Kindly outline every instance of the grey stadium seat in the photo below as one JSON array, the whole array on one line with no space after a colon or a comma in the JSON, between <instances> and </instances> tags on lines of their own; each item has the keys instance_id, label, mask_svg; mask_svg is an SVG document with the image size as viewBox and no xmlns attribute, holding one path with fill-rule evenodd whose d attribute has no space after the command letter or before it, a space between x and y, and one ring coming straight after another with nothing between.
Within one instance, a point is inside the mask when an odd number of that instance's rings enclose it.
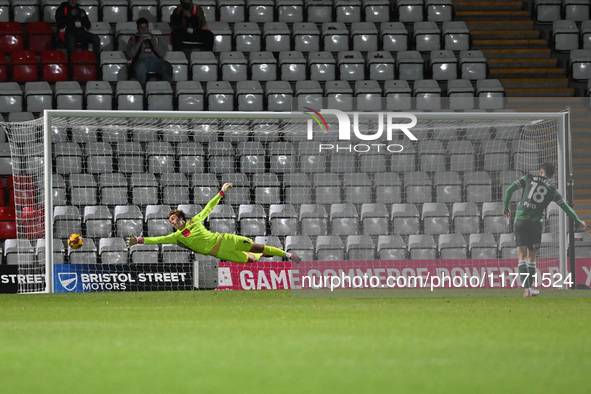
<instances>
[{"instance_id":1,"label":"grey stadium seat","mask_svg":"<svg viewBox=\"0 0 591 394\"><path fill-rule=\"evenodd\" d=\"M160 245L154 244L138 244L129 248L129 255L132 263L142 263L155 264L159 263L159 257Z\"/></svg>"},{"instance_id":2,"label":"grey stadium seat","mask_svg":"<svg viewBox=\"0 0 591 394\"><path fill-rule=\"evenodd\" d=\"M464 172L463 180L466 197L466 201L469 201L477 203L481 203L493 200L492 195L492 183L489 174L484 171Z\"/></svg>"},{"instance_id":3,"label":"grey stadium seat","mask_svg":"<svg viewBox=\"0 0 591 394\"><path fill-rule=\"evenodd\" d=\"M198 204L206 204L219 192L221 185L217 178L215 174L207 173L194 173L191 178L191 186L193 189L193 203Z\"/></svg>"},{"instance_id":4,"label":"grey stadium seat","mask_svg":"<svg viewBox=\"0 0 591 394\"><path fill-rule=\"evenodd\" d=\"M325 207L319 204L303 204L300 206L299 217L299 221L301 228L301 234L310 236L327 235L328 227L328 216Z\"/></svg>"},{"instance_id":5,"label":"grey stadium seat","mask_svg":"<svg viewBox=\"0 0 591 394\"><path fill-rule=\"evenodd\" d=\"M112 223L113 217L108 207L103 205L96 206L88 206L84 207L84 215L83 220L86 227L86 236L95 238L110 237L112 236Z\"/></svg>"},{"instance_id":6,"label":"grey stadium seat","mask_svg":"<svg viewBox=\"0 0 591 394\"><path fill-rule=\"evenodd\" d=\"M226 195L224 199L226 203L235 205L240 204L251 204L251 183L246 174L238 173L224 174L222 178L222 183L230 182L233 183L232 190Z\"/></svg>"},{"instance_id":7,"label":"grey stadium seat","mask_svg":"<svg viewBox=\"0 0 591 394\"><path fill-rule=\"evenodd\" d=\"M452 212L452 219L454 232L466 235L474 233L480 233L480 213L475 203L471 202L457 202L453 203Z\"/></svg>"},{"instance_id":8,"label":"grey stadium seat","mask_svg":"<svg viewBox=\"0 0 591 394\"><path fill-rule=\"evenodd\" d=\"M414 235L409 235L408 242L408 250L410 259L416 260L427 259L435 259L437 256L437 246L434 240L432 235L426 234Z\"/></svg>"},{"instance_id":9,"label":"grey stadium seat","mask_svg":"<svg viewBox=\"0 0 591 394\"><path fill-rule=\"evenodd\" d=\"M302 258L303 261L315 261L315 251L314 246L309 236L305 235L301 235L299 236L287 236L285 239L285 250L288 252L293 253Z\"/></svg>"},{"instance_id":10,"label":"grey stadium seat","mask_svg":"<svg viewBox=\"0 0 591 394\"><path fill-rule=\"evenodd\" d=\"M392 231L397 234L404 236L407 236L413 234L419 234L420 230L419 212L414 204L410 204L392 204L390 217L392 224Z\"/></svg>"},{"instance_id":11,"label":"grey stadium seat","mask_svg":"<svg viewBox=\"0 0 591 394\"><path fill-rule=\"evenodd\" d=\"M499 258L509 258L513 259L517 258L517 253L515 247L515 239L514 234L503 233L499 235L499 241L498 246Z\"/></svg>"},{"instance_id":12,"label":"grey stadium seat","mask_svg":"<svg viewBox=\"0 0 591 394\"><path fill-rule=\"evenodd\" d=\"M347 260L374 260L375 256L375 247L374 243L372 239L369 235L349 235L346 240L346 244Z\"/></svg>"},{"instance_id":13,"label":"grey stadium seat","mask_svg":"<svg viewBox=\"0 0 591 394\"><path fill-rule=\"evenodd\" d=\"M311 182L308 175L303 173L288 173L284 175L283 184L285 203L298 204L313 203Z\"/></svg>"},{"instance_id":14,"label":"grey stadium seat","mask_svg":"<svg viewBox=\"0 0 591 394\"><path fill-rule=\"evenodd\" d=\"M433 178L434 187L436 195L436 202L441 203L454 203L462 200L462 182L458 173L454 171L439 171L434 173Z\"/></svg>"},{"instance_id":15,"label":"grey stadium seat","mask_svg":"<svg viewBox=\"0 0 591 394\"><path fill-rule=\"evenodd\" d=\"M148 205L145 209L145 215L144 222L147 228L147 236L162 236L167 235L171 233L173 229L169 222L168 218L168 214L171 210L170 205ZM189 219L190 215L186 218Z\"/></svg>"},{"instance_id":16,"label":"grey stadium seat","mask_svg":"<svg viewBox=\"0 0 591 394\"><path fill-rule=\"evenodd\" d=\"M154 175L150 173L139 173L130 177L130 184L132 196L132 204L139 205L158 204L159 198L159 192L158 183Z\"/></svg>"},{"instance_id":17,"label":"grey stadium seat","mask_svg":"<svg viewBox=\"0 0 591 394\"><path fill-rule=\"evenodd\" d=\"M208 216L208 220L209 230L213 232L226 233L236 233L236 215L231 205L227 204L218 204L212 211Z\"/></svg>"},{"instance_id":18,"label":"grey stadium seat","mask_svg":"<svg viewBox=\"0 0 591 394\"><path fill-rule=\"evenodd\" d=\"M355 205L347 203L342 204L332 204L330 207L331 234L336 235L358 235L359 216Z\"/></svg>"},{"instance_id":19,"label":"grey stadium seat","mask_svg":"<svg viewBox=\"0 0 591 394\"><path fill-rule=\"evenodd\" d=\"M342 202L342 193L341 182L337 174L327 173L320 174L312 174L312 180L313 192L316 203L323 204L337 204Z\"/></svg>"},{"instance_id":20,"label":"grey stadium seat","mask_svg":"<svg viewBox=\"0 0 591 394\"><path fill-rule=\"evenodd\" d=\"M407 247L402 237L398 234L394 234L392 235L382 235L378 236L377 245L378 258L381 260L405 260L407 253Z\"/></svg>"},{"instance_id":21,"label":"grey stadium seat","mask_svg":"<svg viewBox=\"0 0 591 394\"><path fill-rule=\"evenodd\" d=\"M438 241L438 248L441 259L467 259L467 244L462 234L440 234Z\"/></svg>"},{"instance_id":22,"label":"grey stadium seat","mask_svg":"<svg viewBox=\"0 0 591 394\"><path fill-rule=\"evenodd\" d=\"M417 171L413 172L408 172L404 173L404 182L406 201L410 203L423 203L432 201L432 181L426 172Z\"/></svg>"},{"instance_id":23,"label":"grey stadium seat","mask_svg":"<svg viewBox=\"0 0 591 394\"><path fill-rule=\"evenodd\" d=\"M368 175L365 173L350 173L345 175L343 179L344 195L345 203L360 204L371 202L372 182Z\"/></svg>"},{"instance_id":24,"label":"grey stadium seat","mask_svg":"<svg viewBox=\"0 0 591 394\"><path fill-rule=\"evenodd\" d=\"M388 211L385 205L381 203L366 203L361 206L361 213L360 217L363 228L363 234L372 236L375 235L385 235L389 234L389 218Z\"/></svg>"},{"instance_id":25,"label":"grey stadium seat","mask_svg":"<svg viewBox=\"0 0 591 394\"><path fill-rule=\"evenodd\" d=\"M375 199L376 203L380 203L389 204L402 202L402 183L397 172L386 172L384 173L376 173L373 177L373 186L375 193Z\"/></svg>"},{"instance_id":26,"label":"grey stadium seat","mask_svg":"<svg viewBox=\"0 0 591 394\"><path fill-rule=\"evenodd\" d=\"M186 204L190 203L189 190L189 183L185 175L181 173L162 173L159 181L162 199L162 203L171 205Z\"/></svg>"},{"instance_id":27,"label":"grey stadium seat","mask_svg":"<svg viewBox=\"0 0 591 394\"><path fill-rule=\"evenodd\" d=\"M131 234L135 234L139 236L142 232L143 228L143 216L139 207L135 205L120 205L114 207L114 214L115 232L116 236L124 238L129 236Z\"/></svg>"},{"instance_id":28,"label":"grey stadium seat","mask_svg":"<svg viewBox=\"0 0 591 394\"><path fill-rule=\"evenodd\" d=\"M111 173L107 174L100 174L98 184L101 204L108 205L126 205L128 202L128 191L127 178L121 173Z\"/></svg>"},{"instance_id":29,"label":"grey stadium seat","mask_svg":"<svg viewBox=\"0 0 591 394\"><path fill-rule=\"evenodd\" d=\"M84 243L82 247L78 249L67 248L67 252L70 264L97 264L97 252L98 250L94 241L92 238L86 238Z\"/></svg>"},{"instance_id":30,"label":"grey stadium seat","mask_svg":"<svg viewBox=\"0 0 591 394\"><path fill-rule=\"evenodd\" d=\"M128 256L128 248L126 247L124 239L119 237L111 237L107 238L101 238L99 242L99 253L100 259L102 264L126 264Z\"/></svg>"},{"instance_id":31,"label":"grey stadium seat","mask_svg":"<svg viewBox=\"0 0 591 394\"><path fill-rule=\"evenodd\" d=\"M262 236L266 234L266 213L262 205L258 204L243 204L239 206L238 213L238 220L240 227L240 234L247 237Z\"/></svg>"},{"instance_id":32,"label":"grey stadium seat","mask_svg":"<svg viewBox=\"0 0 591 394\"><path fill-rule=\"evenodd\" d=\"M469 238L469 248L471 255L471 259L495 259L497 256L497 244L492 234L488 233L482 234L471 234Z\"/></svg>"},{"instance_id":33,"label":"grey stadium seat","mask_svg":"<svg viewBox=\"0 0 591 394\"><path fill-rule=\"evenodd\" d=\"M87 205L95 205L97 201L98 191L97 186L97 182L93 175L89 174L70 174L68 181L68 187L70 194L70 204L80 206Z\"/></svg>"},{"instance_id":34,"label":"grey stadium seat","mask_svg":"<svg viewBox=\"0 0 591 394\"><path fill-rule=\"evenodd\" d=\"M54 234L55 238L66 239L73 233L81 234L81 227L82 218L78 208L74 206L54 206L53 218L54 222Z\"/></svg>"},{"instance_id":35,"label":"grey stadium seat","mask_svg":"<svg viewBox=\"0 0 591 394\"><path fill-rule=\"evenodd\" d=\"M267 173L263 174L257 174L253 176L254 196L254 203L259 204L278 204L282 202L281 197L281 184L276 174L272 173Z\"/></svg>"},{"instance_id":36,"label":"grey stadium seat","mask_svg":"<svg viewBox=\"0 0 591 394\"><path fill-rule=\"evenodd\" d=\"M298 214L294 206L290 204L272 204L269 208L269 219L271 227L271 234L279 236L296 235L298 234Z\"/></svg>"},{"instance_id":37,"label":"grey stadium seat","mask_svg":"<svg viewBox=\"0 0 591 394\"><path fill-rule=\"evenodd\" d=\"M507 233L511 232L511 228L510 219L503 217L503 202L484 202L482 206L482 212L483 232L486 233L498 234Z\"/></svg>"},{"instance_id":38,"label":"grey stadium seat","mask_svg":"<svg viewBox=\"0 0 591 394\"><path fill-rule=\"evenodd\" d=\"M201 143L195 142L183 142L176 145L176 155L179 165L179 172L186 174L202 173L204 171L205 161L205 151Z\"/></svg>"},{"instance_id":39,"label":"grey stadium seat","mask_svg":"<svg viewBox=\"0 0 591 394\"><path fill-rule=\"evenodd\" d=\"M424 203L422 207L422 218L425 234L437 235L449 233L450 215L448 208L444 203Z\"/></svg>"},{"instance_id":40,"label":"grey stadium seat","mask_svg":"<svg viewBox=\"0 0 591 394\"><path fill-rule=\"evenodd\" d=\"M340 237L333 235L328 235L326 236L318 236L316 240L316 256L319 261L326 261L345 260L345 247Z\"/></svg>"}]
</instances>

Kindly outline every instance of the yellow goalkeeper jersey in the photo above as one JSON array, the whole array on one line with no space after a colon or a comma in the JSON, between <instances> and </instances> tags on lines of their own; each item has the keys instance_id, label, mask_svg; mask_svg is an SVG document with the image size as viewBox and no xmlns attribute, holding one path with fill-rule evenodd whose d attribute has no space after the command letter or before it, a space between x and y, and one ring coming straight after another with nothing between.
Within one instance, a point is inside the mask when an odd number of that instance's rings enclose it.
<instances>
[{"instance_id":1,"label":"yellow goalkeeper jersey","mask_svg":"<svg viewBox=\"0 0 591 394\"><path fill-rule=\"evenodd\" d=\"M203 255L208 255L211 250L216 244L221 234L216 232L209 231L202 223L220 201L223 196L218 193L204 208L200 213L196 215L187 222L184 229L165 236L153 237L147 237L143 238L143 244L174 244L186 248Z\"/></svg>"}]
</instances>

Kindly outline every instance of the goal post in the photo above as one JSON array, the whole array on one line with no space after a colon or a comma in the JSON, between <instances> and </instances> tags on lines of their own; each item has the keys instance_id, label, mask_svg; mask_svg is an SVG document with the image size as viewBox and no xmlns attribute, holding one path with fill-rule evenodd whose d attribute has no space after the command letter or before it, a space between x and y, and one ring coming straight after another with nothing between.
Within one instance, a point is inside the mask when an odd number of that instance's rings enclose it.
<instances>
[{"instance_id":1,"label":"goal post","mask_svg":"<svg viewBox=\"0 0 591 394\"><path fill-rule=\"evenodd\" d=\"M112 216L116 206L139 205L142 217L120 216L129 222L120 229L113 223L109 237L81 234L98 244L99 240L117 238L134 227L134 220L145 220L146 206L161 205L175 207L181 203L182 188L177 181L170 180L170 193L177 193L167 204L163 195L165 174L182 174L187 181L206 179L205 174L213 174L219 179L245 179L249 182L269 182L269 187L259 194L243 185L228 193L236 218L241 205L263 206L265 212L260 229L245 235L268 240L274 239L275 222L271 223L271 205L293 205L298 212L295 218L288 213L277 222L281 246L285 246L290 233L280 226L288 222L297 227L293 235L304 235L301 212L302 204L321 205L325 209L329 228L310 233L310 239L334 235L331 209L336 209L335 205L351 205L355 212L355 234L369 234L375 245L380 235L398 235L393 223L392 205L413 204L420 208L426 203L441 203L450 215L454 202L473 202L478 208L479 233L483 232L482 211L484 202L500 202L504 193L502 176L538 171L542 161L557 163L556 183L561 194L566 197L567 174L565 150L568 136L568 111L556 113L536 112L478 112L338 113L331 111L273 112L194 112L45 110L43 118L24 123L4 123L11 146L14 177L28 180L22 184L15 183L16 205L19 237L31 241L43 240L45 258L18 258L22 271L42 269L45 279L43 286L21 288L20 292L53 292L55 258L62 253L67 264L71 255L66 244L65 250L54 250L54 242L44 242L56 238L55 206L75 205L82 221L83 210L89 206L107 205ZM558 228L548 228L548 234L557 233L540 256L542 266L557 266L563 278L567 272L567 216L558 209L549 224ZM105 174L122 174L127 190L122 191L122 201L103 202L98 179ZM366 203L385 205L388 211L384 234L361 223L361 208ZM400 180L400 200L377 195L376 179L380 173L395 173ZM426 200L413 200L410 193L421 193L410 189L403 178L409 172L426 174L432 183L424 190L433 190ZM321 201L313 183L328 180L322 173L333 174L340 182L342 199ZM255 142L265 150L257 157L251 144L242 146L244 157L238 153L229 160L222 149L218 160L212 160L214 142L228 142L235 151L241 142ZM443 189L440 195L434 181L440 172L457 174L460 181L457 201ZM147 184L137 186L143 191L150 182L156 182L157 201L136 199L131 182L146 173ZM203 148L203 158L179 163L179 146L186 142ZM473 189L467 189L468 174L489 176L491 192L483 197L478 179ZM308 184L294 189L299 195L291 201L285 183L294 178L291 174L304 174ZM203 206L206 200L197 200L197 193L209 194L191 183L186 206ZM451 157L454 145L467 141L474 153ZM317 244L313 251L315 257L354 259L356 255L347 251L333 255L319 254ZM81 150L71 161L63 151L57 160L55 148ZM227 225L222 214L219 229L233 229L238 234L247 226ZM434 237L456 231L454 223L448 218L447 230L434 230ZM345 188L359 174L372 183ZM97 196L88 197L86 186L75 183L84 179L95 183L90 187ZM65 197L56 195L56 180L66 182ZM149 161L147 148L156 141L149 149L172 149L167 153L153 152L154 162ZM411 159L394 157L409 147L413 152ZM407 248L406 259L412 260L408 247L408 237L414 230L402 235ZM427 231L421 214L417 232L423 234ZM292 151L275 155L272 150L286 146ZM344 250L349 235L346 228L341 235ZM438 249L430 264L435 267L441 256ZM344 115L351 128L344 131L342 120L340 114ZM376 248L369 260L384 258ZM417 122L405 132L403 125L412 123L413 119ZM451 160L460 160L459 168L454 167ZM137 144L143 156L132 150ZM104 154L89 151L104 148ZM338 218L345 211L337 211L333 217ZM506 146L506 152L498 151L498 146ZM19 256L31 253L19 249ZM84 198L91 198L93 202L86 205ZM156 232L164 230L160 221ZM396 190L385 184L383 190ZM497 244L500 234L495 232L494 237ZM370 191L365 198L360 190ZM65 198L57 205L55 198ZM85 222L80 228L89 231ZM485 141L501 141L497 145ZM468 240L470 232L462 234Z\"/></svg>"}]
</instances>

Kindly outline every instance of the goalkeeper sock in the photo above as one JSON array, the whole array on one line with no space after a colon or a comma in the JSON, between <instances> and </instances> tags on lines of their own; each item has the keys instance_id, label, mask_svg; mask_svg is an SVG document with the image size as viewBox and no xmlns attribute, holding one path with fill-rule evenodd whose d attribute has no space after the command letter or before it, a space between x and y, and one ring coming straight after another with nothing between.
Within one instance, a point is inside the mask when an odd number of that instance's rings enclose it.
<instances>
[{"instance_id":1,"label":"goalkeeper sock","mask_svg":"<svg viewBox=\"0 0 591 394\"><path fill-rule=\"evenodd\" d=\"M518 265L519 276L521 280L523 288L529 288L528 283L529 283L528 276L528 269L527 262L525 261L520 261Z\"/></svg>"},{"instance_id":2,"label":"goalkeeper sock","mask_svg":"<svg viewBox=\"0 0 591 394\"><path fill-rule=\"evenodd\" d=\"M529 275L528 280L530 281L529 282L528 288L531 288L533 286L534 282L534 277L536 273L536 263L534 262L527 262L527 267Z\"/></svg>"},{"instance_id":3,"label":"goalkeeper sock","mask_svg":"<svg viewBox=\"0 0 591 394\"><path fill-rule=\"evenodd\" d=\"M266 245L264 245L263 250L263 254L270 256L277 256L284 257L286 256L286 252L278 248Z\"/></svg>"}]
</instances>

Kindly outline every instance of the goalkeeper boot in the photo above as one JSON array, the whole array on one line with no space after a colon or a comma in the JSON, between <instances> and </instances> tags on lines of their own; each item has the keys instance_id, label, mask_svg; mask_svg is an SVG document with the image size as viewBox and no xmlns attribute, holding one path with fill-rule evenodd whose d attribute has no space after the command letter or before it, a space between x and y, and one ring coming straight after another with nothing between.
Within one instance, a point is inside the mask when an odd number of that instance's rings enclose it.
<instances>
[{"instance_id":1,"label":"goalkeeper boot","mask_svg":"<svg viewBox=\"0 0 591 394\"><path fill-rule=\"evenodd\" d=\"M295 263L299 264L302 260L301 258L294 254L290 254L292 255L289 257L289 261L290 260Z\"/></svg>"},{"instance_id":2,"label":"goalkeeper boot","mask_svg":"<svg viewBox=\"0 0 591 394\"><path fill-rule=\"evenodd\" d=\"M531 297L534 297L540 294L540 291L536 289L528 288L526 288L524 292L524 293L523 297L527 298Z\"/></svg>"}]
</instances>

